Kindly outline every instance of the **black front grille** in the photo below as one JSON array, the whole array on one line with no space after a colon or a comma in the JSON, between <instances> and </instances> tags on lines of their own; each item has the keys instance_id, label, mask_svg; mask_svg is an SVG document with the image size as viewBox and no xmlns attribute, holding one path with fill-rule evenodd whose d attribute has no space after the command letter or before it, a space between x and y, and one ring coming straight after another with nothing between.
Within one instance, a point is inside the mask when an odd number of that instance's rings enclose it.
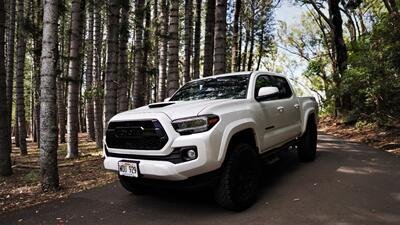
<instances>
[{"instance_id":1,"label":"black front grille","mask_svg":"<svg viewBox=\"0 0 400 225\"><path fill-rule=\"evenodd\" d=\"M109 148L129 149L144 150L159 150L163 148L168 141L168 137L165 131L162 126L158 120L147 120L145 121L134 121L114 122L110 122L107 129L106 134L106 143Z\"/></svg>"}]
</instances>

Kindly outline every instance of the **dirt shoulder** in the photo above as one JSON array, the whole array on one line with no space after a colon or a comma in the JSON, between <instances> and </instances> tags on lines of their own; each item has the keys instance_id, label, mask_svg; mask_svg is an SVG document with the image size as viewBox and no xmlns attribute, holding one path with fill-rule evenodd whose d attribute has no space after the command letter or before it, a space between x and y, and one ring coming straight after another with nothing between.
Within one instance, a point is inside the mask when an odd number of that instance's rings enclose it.
<instances>
[{"instance_id":1,"label":"dirt shoulder","mask_svg":"<svg viewBox=\"0 0 400 225\"><path fill-rule=\"evenodd\" d=\"M375 148L392 153L399 157L400 157L400 123L388 128L382 128L378 126L374 123L364 123L360 122L354 125L346 125L340 121L329 117L324 117L320 119L319 130L328 134L338 137L343 138L350 139L357 142L364 143Z\"/></svg>"},{"instance_id":2,"label":"dirt shoulder","mask_svg":"<svg viewBox=\"0 0 400 225\"><path fill-rule=\"evenodd\" d=\"M28 156L20 156L18 148L13 145L12 155L13 169L13 175L8 177L0 177L0 214L46 202L56 199L68 197L70 194L78 192L107 184L117 180L114 173L106 171L103 167L102 150L96 148L94 142L87 141L87 137L84 133L79 135L79 144L80 158L73 160L69 160L65 159L66 151L66 144L59 144L58 159L60 182L61 190L56 192L50 192L44 193L41 191L39 179L40 179L39 168L39 151L35 143L28 142Z\"/></svg>"}]
</instances>

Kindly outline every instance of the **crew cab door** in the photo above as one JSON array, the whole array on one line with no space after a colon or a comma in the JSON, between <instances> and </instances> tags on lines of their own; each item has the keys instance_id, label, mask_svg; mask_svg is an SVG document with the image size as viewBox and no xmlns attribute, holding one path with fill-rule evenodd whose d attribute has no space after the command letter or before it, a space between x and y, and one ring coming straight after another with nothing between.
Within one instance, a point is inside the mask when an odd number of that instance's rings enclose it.
<instances>
[{"instance_id":1,"label":"crew cab door","mask_svg":"<svg viewBox=\"0 0 400 225\"><path fill-rule=\"evenodd\" d=\"M258 119L259 123L259 130L264 133L262 140L262 152L279 146L296 137L299 133L301 129L299 104L298 106L297 98L293 94L289 84L285 78L271 75L259 75L256 79L254 97L258 98L258 92L261 87L277 87L279 91L279 94L270 98L262 99L256 101L260 110L260 114Z\"/></svg>"}]
</instances>

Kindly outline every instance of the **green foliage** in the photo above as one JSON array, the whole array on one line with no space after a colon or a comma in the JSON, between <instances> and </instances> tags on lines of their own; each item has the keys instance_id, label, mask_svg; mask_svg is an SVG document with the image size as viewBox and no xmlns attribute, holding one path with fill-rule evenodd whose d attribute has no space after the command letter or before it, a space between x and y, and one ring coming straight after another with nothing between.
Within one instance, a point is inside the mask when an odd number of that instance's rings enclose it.
<instances>
[{"instance_id":1,"label":"green foliage","mask_svg":"<svg viewBox=\"0 0 400 225\"><path fill-rule=\"evenodd\" d=\"M376 119L373 115L381 117L394 118L400 119L400 91L399 93L400 84L400 21L386 15L378 23L373 24L372 31L360 37L349 52L348 69L343 80L343 91L351 93L353 102L353 107L356 114L363 115L369 115L370 119ZM379 124L385 125L388 121L380 121Z\"/></svg>"}]
</instances>

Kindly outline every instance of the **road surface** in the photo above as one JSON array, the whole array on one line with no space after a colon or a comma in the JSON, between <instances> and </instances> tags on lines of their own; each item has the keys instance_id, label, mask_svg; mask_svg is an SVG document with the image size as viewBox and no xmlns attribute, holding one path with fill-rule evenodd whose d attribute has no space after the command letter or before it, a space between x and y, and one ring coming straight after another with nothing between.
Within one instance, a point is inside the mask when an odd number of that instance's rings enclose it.
<instances>
[{"instance_id":1,"label":"road surface","mask_svg":"<svg viewBox=\"0 0 400 225\"><path fill-rule=\"evenodd\" d=\"M318 155L316 161L312 163L304 164L298 162L295 157L291 156L271 167L265 168L264 184L258 202L252 207L244 212L236 213L219 208L205 193L162 192L144 196L135 196L125 191L117 182L101 187L75 194L66 199L52 202L21 210L0 216L0 225L23 224L82 224L86 225L111 224L216 224L312 224L321 225L340 224L344 225L353 224L360 225L375 224L400 224L400 159L388 153L376 150L364 145L319 134Z\"/></svg>"}]
</instances>

